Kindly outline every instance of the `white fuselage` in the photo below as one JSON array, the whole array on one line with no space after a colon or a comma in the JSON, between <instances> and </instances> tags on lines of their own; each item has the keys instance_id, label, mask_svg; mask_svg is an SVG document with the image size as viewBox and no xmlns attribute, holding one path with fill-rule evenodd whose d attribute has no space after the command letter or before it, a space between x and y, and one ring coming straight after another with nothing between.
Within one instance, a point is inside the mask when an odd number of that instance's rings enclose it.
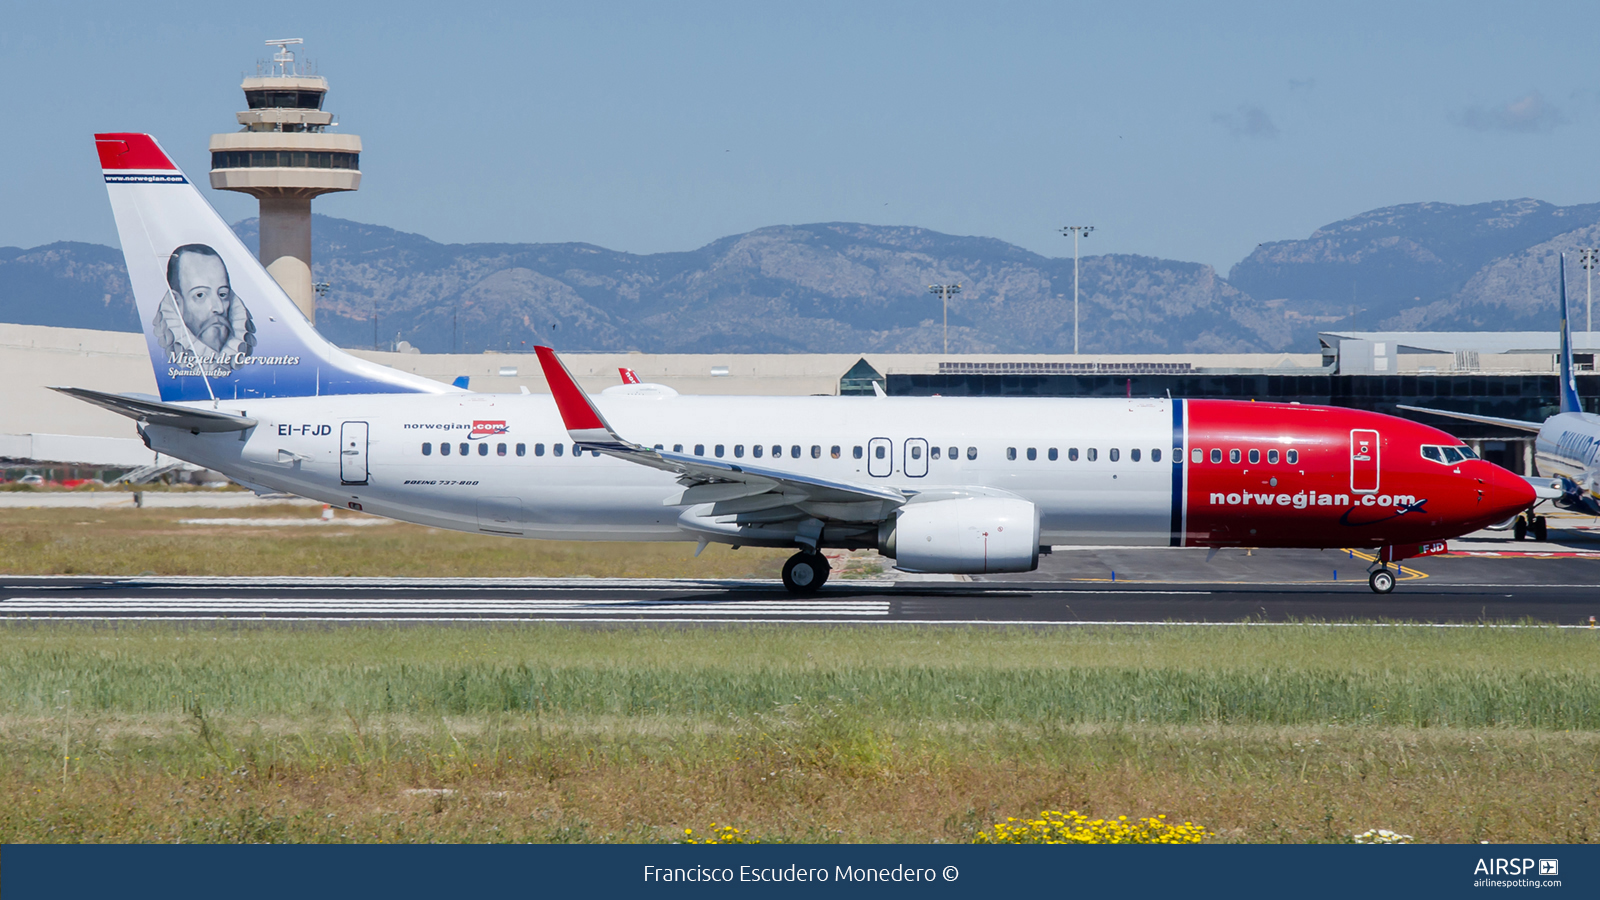
<instances>
[{"instance_id":1,"label":"white fuselage","mask_svg":"<svg viewBox=\"0 0 1600 900\"><path fill-rule=\"evenodd\" d=\"M1589 413L1571 412L1552 416L1543 423L1536 440L1536 463L1541 474L1560 478L1567 483L1568 496L1559 505L1577 505L1591 514L1600 514L1600 417Z\"/></svg>"},{"instance_id":2,"label":"white fuselage","mask_svg":"<svg viewBox=\"0 0 1600 900\"><path fill-rule=\"evenodd\" d=\"M612 425L631 441L715 457L720 444L722 461L771 467L833 480L884 485L909 492L978 486L1010 492L1039 506L1042 544L1168 544L1173 522L1173 401L1153 399L1058 399L652 396L596 396L595 401ZM577 455L550 395L464 394L356 395L225 401L216 408L252 417L260 424L244 433L197 433L147 425L146 438L158 451L215 469L241 482L428 526L547 539L632 541L697 539L678 524L683 507L662 505L683 490L672 474L597 454Z\"/></svg>"}]
</instances>

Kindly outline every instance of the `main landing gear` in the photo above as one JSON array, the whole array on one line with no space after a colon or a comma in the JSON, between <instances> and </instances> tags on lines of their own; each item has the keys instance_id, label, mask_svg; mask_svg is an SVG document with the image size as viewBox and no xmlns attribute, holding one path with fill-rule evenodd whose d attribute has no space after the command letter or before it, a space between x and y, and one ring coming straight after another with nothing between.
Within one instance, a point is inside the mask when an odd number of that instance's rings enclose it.
<instances>
[{"instance_id":1,"label":"main landing gear","mask_svg":"<svg viewBox=\"0 0 1600 900\"><path fill-rule=\"evenodd\" d=\"M1533 537L1534 541L1545 542L1548 538L1546 516L1519 515L1513 525L1513 533L1514 539L1519 541L1526 540L1530 533Z\"/></svg>"},{"instance_id":2,"label":"main landing gear","mask_svg":"<svg viewBox=\"0 0 1600 900\"><path fill-rule=\"evenodd\" d=\"M1371 572L1369 576L1369 585L1372 591L1379 594L1387 594L1393 591L1395 584L1395 576L1384 566Z\"/></svg>"},{"instance_id":3,"label":"main landing gear","mask_svg":"<svg viewBox=\"0 0 1600 900\"><path fill-rule=\"evenodd\" d=\"M830 573L830 566L828 561L821 553L801 551L789 559L784 565L782 571L782 579L785 586L792 594L811 594L820 589L826 581Z\"/></svg>"}]
</instances>

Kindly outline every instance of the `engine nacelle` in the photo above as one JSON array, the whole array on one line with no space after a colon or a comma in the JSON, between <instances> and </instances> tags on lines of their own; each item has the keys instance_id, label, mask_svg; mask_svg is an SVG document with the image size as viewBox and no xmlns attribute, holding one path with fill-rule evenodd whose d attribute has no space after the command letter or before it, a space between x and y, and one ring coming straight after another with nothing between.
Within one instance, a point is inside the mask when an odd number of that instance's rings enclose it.
<instances>
[{"instance_id":1,"label":"engine nacelle","mask_svg":"<svg viewBox=\"0 0 1600 900\"><path fill-rule=\"evenodd\" d=\"M977 496L908 504L880 528L879 551L895 559L897 570L920 573L975 574L1032 571L1038 567L1040 525L1037 507L1029 501L1012 498Z\"/></svg>"}]
</instances>

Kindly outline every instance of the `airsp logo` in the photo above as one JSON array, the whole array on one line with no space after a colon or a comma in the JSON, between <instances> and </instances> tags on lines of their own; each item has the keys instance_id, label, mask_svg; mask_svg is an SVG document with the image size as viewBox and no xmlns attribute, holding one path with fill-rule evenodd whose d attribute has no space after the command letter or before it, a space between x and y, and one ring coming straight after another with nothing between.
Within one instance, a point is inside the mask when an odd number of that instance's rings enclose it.
<instances>
[{"instance_id":1,"label":"airsp logo","mask_svg":"<svg viewBox=\"0 0 1600 900\"><path fill-rule=\"evenodd\" d=\"M1507 875L1518 876L1533 873L1535 860L1528 858L1480 858L1473 874L1486 875ZM1537 861L1539 875L1557 875L1559 867L1557 859L1542 859Z\"/></svg>"}]
</instances>

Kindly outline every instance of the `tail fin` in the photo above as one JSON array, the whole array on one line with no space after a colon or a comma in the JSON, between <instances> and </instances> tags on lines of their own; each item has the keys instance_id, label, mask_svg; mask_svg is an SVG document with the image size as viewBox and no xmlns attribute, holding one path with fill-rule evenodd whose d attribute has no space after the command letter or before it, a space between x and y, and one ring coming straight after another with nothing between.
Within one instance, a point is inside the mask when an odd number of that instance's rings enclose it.
<instances>
[{"instance_id":1,"label":"tail fin","mask_svg":"<svg viewBox=\"0 0 1600 900\"><path fill-rule=\"evenodd\" d=\"M1565 413L1582 411L1582 406L1577 395L1573 363L1571 333L1569 321L1564 262L1564 253L1560 257L1559 269L1560 339L1560 412Z\"/></svg>"},{"instance_id":2,"label":"tail fin","mask_svg":"<svg viewBox=\"0 0 1600 900\"><path fill-rule=\"evenodd\" d=\"M623 384L640 384L641 382L638 376L631 368L623 367L619 367L618 371Z\"/></svg>"},{"instance_id":3,"label":"tail fin","mask_svg":"<svg viewBox=\"0 0 1600 900\"><path fill-rule=\"evenodd\" d=\"M347 355L322 337L149 134L96 134L96 142L137 306L163 402L368 393L451 392L452 387Z\"/></svg>"}]
</instances>

